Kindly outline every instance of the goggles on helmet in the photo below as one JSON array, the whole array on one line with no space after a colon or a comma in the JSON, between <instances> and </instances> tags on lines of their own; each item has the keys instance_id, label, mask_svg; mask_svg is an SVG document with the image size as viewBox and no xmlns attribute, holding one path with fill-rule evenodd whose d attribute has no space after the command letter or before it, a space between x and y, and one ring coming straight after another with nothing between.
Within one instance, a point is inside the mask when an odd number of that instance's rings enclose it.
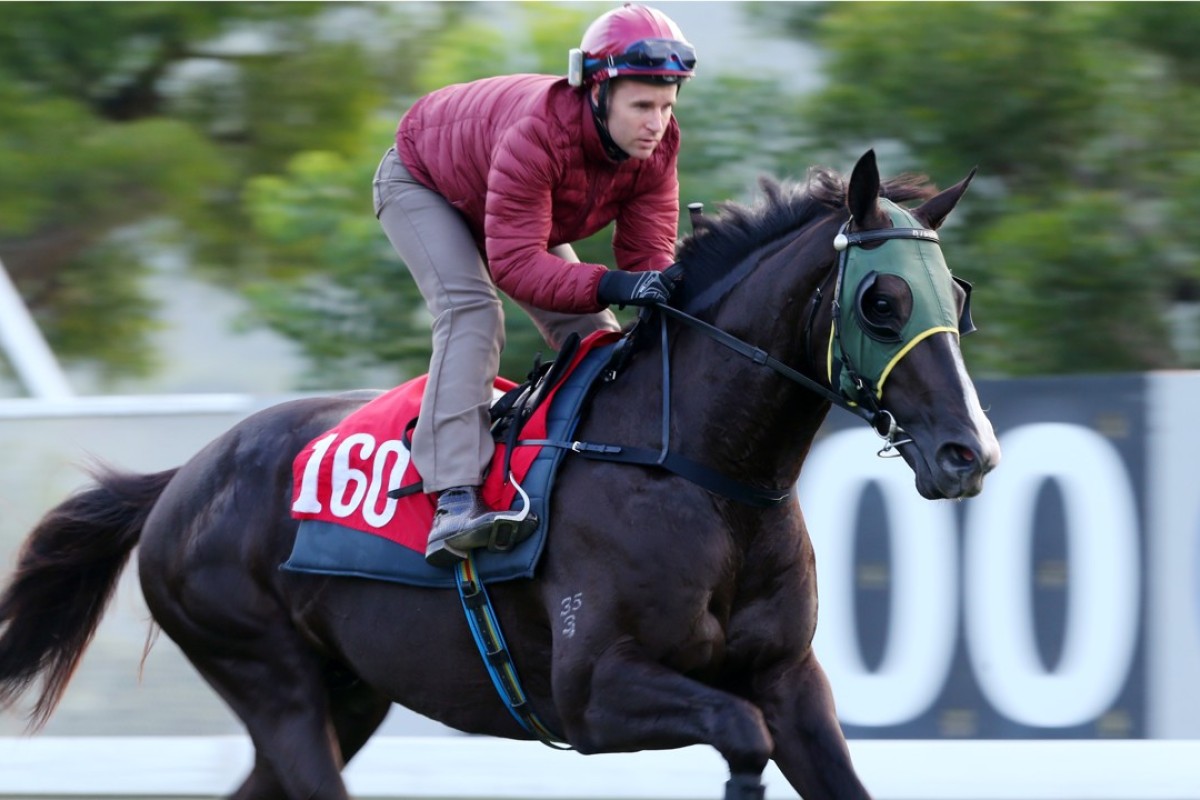
<instances>
[{"instance_id":1,"label":"goggles on helmet","mask_svg":"<svg viewBox=\"0 0 1200 800\"><path fill-rule=\"evenodd\" d=\"M683 72L692 72L696 65L696 53L693 46L683 41L664 39L642 39L628 46L622 54L599 59L586 59L585 66L589 73L611 67L626 69L669 70Z\"/></svg>"}]
</instances>

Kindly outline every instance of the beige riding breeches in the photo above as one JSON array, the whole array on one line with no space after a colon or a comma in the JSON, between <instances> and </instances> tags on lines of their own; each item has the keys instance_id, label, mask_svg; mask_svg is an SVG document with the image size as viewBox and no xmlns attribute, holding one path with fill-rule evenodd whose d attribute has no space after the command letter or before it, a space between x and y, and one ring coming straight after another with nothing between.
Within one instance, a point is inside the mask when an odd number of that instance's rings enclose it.
<instances>
[{"instance_id":1,"label":"beige riding breeches","mask_svg":"<svg viewBox=\"0 0 1200 800\"><path fill-rule=\"evenodd\" d=\"M464 217L443 198L414 179L392 149L383 156L374 180L374 209L386 235L413 276L432 317L432 349L428 381L422 401L422 411L412 436L412 457L429 494L455 486L478 485L495 448L488 427L492 389L505 339L503 310L498 292ZM619 330L619 324L610 310L584 315L553 312L518 303L531 317L549 346L556 350L571 332L584 336L598 329ZM550 250L567 261L579 261L568 244Z\"/></svg>"}]
</instances>

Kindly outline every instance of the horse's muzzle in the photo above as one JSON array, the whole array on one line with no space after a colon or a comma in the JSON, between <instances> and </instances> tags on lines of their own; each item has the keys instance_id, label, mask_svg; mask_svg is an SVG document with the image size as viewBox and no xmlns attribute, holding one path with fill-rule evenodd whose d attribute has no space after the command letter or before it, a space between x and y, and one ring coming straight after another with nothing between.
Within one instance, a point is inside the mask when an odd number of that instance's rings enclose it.
<instances>
[{"instance_id":1,"label":"horse's muzzle","mask_svg":"<svg viewBox=\"0 0 1200 800\"><path fill-rule=\"evenodd\" d=\"M952 442L941 445L936 452L931 476L934 490L934 497L953 499L972 497L980 493L983 487L983 479L999 462L999 448L993 439L988 443L967 444ZM923 495L929 496L922 490Z\"/></svg>"}]
</instances>

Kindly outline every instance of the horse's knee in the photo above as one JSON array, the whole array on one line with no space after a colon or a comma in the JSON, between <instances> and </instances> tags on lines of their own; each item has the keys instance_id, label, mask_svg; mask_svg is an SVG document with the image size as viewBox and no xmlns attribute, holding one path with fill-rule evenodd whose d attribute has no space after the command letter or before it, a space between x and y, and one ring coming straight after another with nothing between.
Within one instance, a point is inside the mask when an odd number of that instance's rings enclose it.
<instances>
[{"instance_id":1,"label":"horse's knee","mask_svg":"<svg viewBox=\"0 0 1200 800\"><path fill-rule=\"evenodd\" d=\"M613 646L591 665L582 709L571 720L572 728L567 732L572 744L584 754L639 749L661 749L706 744L718 750L734 772L756 774L764 770L774 746L762 713L754 704L722 690L710 687L667 667L640 657L631 644Z\"/></svg>"}]
</instances>

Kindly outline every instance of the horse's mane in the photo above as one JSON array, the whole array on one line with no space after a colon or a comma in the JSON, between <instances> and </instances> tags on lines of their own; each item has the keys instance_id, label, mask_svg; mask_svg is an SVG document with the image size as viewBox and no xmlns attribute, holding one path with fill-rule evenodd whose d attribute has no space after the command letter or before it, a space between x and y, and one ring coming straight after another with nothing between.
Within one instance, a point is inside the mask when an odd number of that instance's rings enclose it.
<instances>
[{"instance_id":1,"label":"horse's mane","mask_svg":"<svg viewBox=\"0 0 1200 800\"><path fill-rule=\"evenodd\" d=\"M779 181L764 176L759 182L763 195L752 207L732 202L720 203L716 216L702 216L695 223L695 230L682 241L677 255L685 276L672 304L696 314L720 299L754 265L746 260L753 252L797 230L845 209L847 179L830 169L817 167L810 169L805 182ZM931 196L937 192L924 175L904 174L881 185L880 195L899 203Z\"/></svg>"}]
</instances>

